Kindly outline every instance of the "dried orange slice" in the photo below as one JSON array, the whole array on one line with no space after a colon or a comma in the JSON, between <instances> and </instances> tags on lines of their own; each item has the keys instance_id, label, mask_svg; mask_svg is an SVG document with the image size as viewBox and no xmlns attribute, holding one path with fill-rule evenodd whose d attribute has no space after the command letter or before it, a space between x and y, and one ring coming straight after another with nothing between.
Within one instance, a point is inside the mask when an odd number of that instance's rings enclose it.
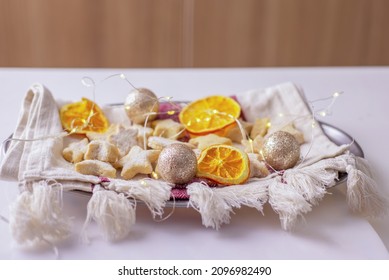
<instances>
[{"instance_id":1,"label":"dried orange slice","mask_svg":"<svg viewBox=\"0 0 389 280\"><path fill-rule=\"evenodd\" d=\"M208 149L203 150L198 160L198 166L197 176L207 178L224 185L234 185L244 183L249 177L250 169L248 157L246 153L232 146L224 145L216 145L206 148Z\"/></svg>"},{"instance_id":2,"label":"dried orange slice","mask_svg":"<svg viewBox=\"0 0 389 280\"><path fill-rule=\"evenodd\" d=\"M82 98L81 102L77 102L64 105L60 110L60 117L63 128L67 131L76 133L80 134L84 134L88 132L94 132L103 133L108 129L109 123L106 117L103 112L97 104L90 100L86 98Z\"/></svg>"},{"instance_id":3,"label":"dried orange slice","mask_svg":"<svg viewBox=\"0 0 389 280\"><path fill-rule=\"evenodd\" d=\"M191 134L207 134L221 129L233 123L240 116L241 110L240 106L236 101L231 98L223 96L210 96L193 102L184 107L179 116L180 121Z\"/></svg>"}]
</instances>

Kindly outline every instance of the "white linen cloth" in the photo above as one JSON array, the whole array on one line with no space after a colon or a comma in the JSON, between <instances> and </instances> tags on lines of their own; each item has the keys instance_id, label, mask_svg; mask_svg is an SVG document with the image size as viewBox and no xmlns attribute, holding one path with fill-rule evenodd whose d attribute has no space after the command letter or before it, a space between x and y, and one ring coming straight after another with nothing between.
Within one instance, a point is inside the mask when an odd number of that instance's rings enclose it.
<instances>
[{"instance_id":1,"label":"white linen cloth","mask_svg":"<svg viewBox=\"0 0 389 280\"><path fill-rule=\"evenodd\" d=\"M39 84L34 84L26 95L12 141L1 164L0 177L6 180L18 180L22 187L20 196L12 207L10 223L13 234L19 243L55 242L69 235L67 219L61 216L60 190L75 190L92 191L91 185L95 186L88 207L87 223L93 218L101 227L107 239L120 239L128 234L132 225L135 221L135 203L131 198L145 202L154 216L162 214L166 202L170 197L170 190L172 186L164 182L148 179L126 181L118 179L105 182L95 176L82 175L74 171L72 165L64 160L62 156L64 134L58 114L58 105L49 91ZM283 122L293 121L296 127L304 133L307 142L302 146L302 154L307 155L302 163L282 174L273 174L263 179L252 179L244 185L212 189L203 184L195 183L188 186L189 204L201 213L204 226L218 228L229 221L231 212L234 207L249 206L261 211L267 201L280 216L283 229L291 229L301 215L309 211L326 194L326 189L334 185L339 172L348 172L348 201L352 209L374 216L384 213L387 208L386 197L381 194L373 179L366 162L347 153L347 145L339 147L330 141L318 126L312 129L312 115L304 100L302 93L295 85L289 83L261 90L255 90L236 95L247 119L252 121L257 117L269 117L273 120L278 120L279 113L284 114ZM111 108L107 115L122 120L122 116ZM41 208L42 204L54 208L51 214L46 213L48 208Z\"/></svg>"}]
</instances>

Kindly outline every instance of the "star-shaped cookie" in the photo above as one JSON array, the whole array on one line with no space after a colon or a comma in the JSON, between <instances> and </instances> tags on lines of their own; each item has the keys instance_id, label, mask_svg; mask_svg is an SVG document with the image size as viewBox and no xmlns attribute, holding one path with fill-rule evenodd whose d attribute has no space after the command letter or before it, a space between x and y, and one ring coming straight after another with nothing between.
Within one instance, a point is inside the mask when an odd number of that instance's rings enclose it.
<instances>
[{"instance_id":1,"label":"star-shaped cookie","mask_svg":"<svg viewBox=\"0 0 389 280\"><path fill-rule=\"evenodd\" d=\"M191 148L191 149L195 148L195 146L189 143L182 142L175 140L168 139L163 137L152 136L148 138L147 146L155 150L161 150L167 146L168 146L175 143L179 143L187 146Z\"/></svg>"},{"instance_id":2,"label":"star-shaped cookie","mask_svg":"<svg viewBox=\"0 0 389 280\"><path fill-rule=\"evenodd\" d=\"M133 146L138 145L138 141L137 138L138 134L138 130L134 128L125 128L121 127L117 133L109 135L108 138L108 142L114 145L118 148L120 157L124 157L130 150Z\"/></svg>"},{"instance_id":3,"label":"star-shaped cookie","mask_svg":"<svg viewBox=\"0 0 389 280\"><path fill-rule=\"evenodd\" d=\"M97 140L92 140L88 145L84 157L85 160L97 160L105 162L114 163L118 160L119 156L119 152L116 146L112 144L105 141Z\"/></svg>"},{"instance_id":4,"label":"star-shaped cookie","mask_svg":"<svg viewBox=\"0 0 389 280\"><path fill-rule=\"evenodd\" d=\"M288 123L288 124L281 126L275 127L270 129L269 133L268 133L269 135L277 131L284 131L289 133L292 134L300 145L304 143L305 142L304 135L302 132L295 128L294 124L292 123Z\"/></svg>"},{"instance_id":5,"label":"star-shaped cookie","mask_svg":"<svg viewBox=\"0 0 389 280\"><path fill-rule=\"evenodd\" d=\"M119 160L118 164L123 166L122 170L121 175L124 179L129 179L133 178L136 174L150 174L153 172L153 168L152 163L154 163L158 158L160 151L154 150L144 150L138 146L133 146L130 151L126 156Z\"/></svg>"},{"instance_id":6,"label":"star-shaped cookie","mask_svg":"<svg viewBox=\"0 0 389 280\"><path fill-rule=\"evenodd\" d=\"M241 141L242 145L245 147L244 150L247 153L260 153L261 149L262 150L264 142L264 138L260 135L257 135L254 140L246 140L246 139Z\"/></svg>"},{"instance_id":7,"label":"star-shaped cookie","mask_svg":"<svg viewBox=\"0 0 389 280\"><path fill-rule=\"evenodd\" d=\"M254 123L250 134L250 138L253 139L254 139L259 135L263 137L267 134L270 124L270 119L268 118L257 118Z\"/></svg>"},{"instance_id":8,"label":"star-shaped cookie","mask_svg":"<svg viewBox=\"0 0 389 280\"><path fill-rule=\"evenodd\" d=\"M267 177L270 173L266 166L266 164L262 161L260 160L261 156L257 154L251 153L246 154L248 155L250 164L250 177L262 178Z\"/></svg>"},{"instance_id":9,"label":"star-shaped cookie","mask_svg":"<svg viewBox=\"0 0 389 280\"><path fill-rule=\"evenodd\" d=\"M226 129L226 133L225 133L224 137L231 139L234 142L239 143L244 139L242 133L240 126L237 123L236 125L228 129ZM250 135L251 131L253 127L253 124L248 122L243 121L243 120L240 119L238 120L244 131L245 135Z\"/></svg>"},{"instance_id":10,"label":"star-shaped cookie","mask_svg":"<svg viewBox=\"0 0 389 280\"><path fill-rule=\"evenodd\" d=\"M179 138L183 132L185 127L181 124L170 119L166 119L164 120L158 120L153 122L152 125L154 129L153 135L175 140Z\"/></svg>"},{"instance_id":11,"label":"star-shaped cookie","mask_svg":"<svg viewBox=\"0 0 389 280\"><path fill-rule=\"evenodd\" d=\"M146 139L146 145L147 143L147 139L152 135L154 130L152 128L139 125L135 124L131 127L138 130L137 138L138 144L140 147L144 147L144 143L145 143L144 139Z\"/></svg>"},{"instance_id":12,"label":"star-shaped cookie","mask_svg":"<svg viewBox=\"0 0 389 280\"><path fill-rule=\"evenodd\" d=\"M63 150L63 157L68 161L72 163L77 163L83 160L85 152L86 152L88 143L89 142L87 138L84 138L84 139L78 142L74 142L72 143L67 147Z\"/></svg>"},{"instance_id":13,"label":"star-shaped cookie","mask_svg":"<svg viewBox=\"0 0 389 280\"><path fill-rule=\"evenodd\" d=\"M195 145L198 149L203 150L209 147L209 146L222 144L225 145L232 145L232 143L231 139L225 137L221 137L215 134L208 134L208 135L196 137L197 138L190 139L189 143Z\"/></svg>"},{"instance_id":14,"label":"star-shaped cookie","mask_svg":"<svg viewBox=\"0 0 389 280\"><path fill-rule=\"evenodd\" d=\"M85 160L83 161L75 164L75 170L80 173L85 175L104 176L102 177L116 178L116 169L112 167L113 166L108 163L97 160Z\"/></svg>"},{"instance_id":15,"label":"star-shaped cookie","mask_svg":"<svg viewBox=\"0 0 389 280\"><path fill-rule=\"evenodd\" d=\"M122 125L118 124L111 124L107 131L103 133L93 132L87 132L86 135L87 137L90 141L97 140L105 141L111 134L114 134L125 128Z\"/></svg>"}]
</instances>

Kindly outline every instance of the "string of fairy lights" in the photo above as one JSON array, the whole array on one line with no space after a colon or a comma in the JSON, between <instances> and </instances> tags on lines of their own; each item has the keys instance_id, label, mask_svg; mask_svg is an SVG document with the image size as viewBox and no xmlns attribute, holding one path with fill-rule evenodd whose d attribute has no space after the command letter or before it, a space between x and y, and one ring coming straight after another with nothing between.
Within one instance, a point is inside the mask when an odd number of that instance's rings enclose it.
<instances>
[{"instance_id":1,"label":"string of fairy lights","mask_svg":"<svg viewBox=\"0 0 389 280\"><path fill-rule=\"evenodd\" d=\"M127 83L133 92L139 92L143 89L138 88L129 80L124 73L110 75L97 83L90 77L85 76L81 79L81 83L88 88L92 88L92 96L93 104L86 118L79 118L72 120L69 131L60 133L57 135L52 135L30 139L15 138L11 137L2 142L2 147L11 141L17 141L28 142L46 140L61 137L66 137L77 133L85 128L94 126L92 119L96 114L94 109L96 96L96 89L99 84L113 78L119 78ZM147 149L147 144L146 129L149 125L150 121L154 120L157 116L164 115L172 116L180 112L182 108L177 102L173 102L173 97L170 96L158 97L153 94L142 94L142 100L151 104L146 111L141 112L137 111L134 113L139 117L140 115L143 122L143 149ZM344 92L334 92L331 96L307 102L311 111L311 115L289 115L284 112L278 112L278 118L289 118L291 123L300 118L311 118L311 123L312 131L311 135L310 146L305 154L301 157L299 165L301 165L309 155L313 142L313 130L317 125L317 117L323 118L332 115L332 109L337 100ZM242 123L239 119L228 113L212 109L207 112L208 115L228 117L235 122L241 134L242 138L248 142L252 153L254 153L253 140L246 131ZM168 102L172 107L168 111L160 112L156 109L161 102ZM315 109L316 103L321 102L329 102L329 104L323 108ZM128 108L127 113L135 107L124 102L124 109ZM186 130L183 129L169 138L175 138ZM159 179L158 173L154 172L151 175L152 178ZM272 125L270 120L266 125L268 130ZM197 118L189 121L201 122L202 120ZM270 165L269 166L273 172L279 172ZM262 149L259 152L264 159ZM75 125L75 123L81 123L81 125ZM192 124L188 123L185 125L189 126ZM3 152L4 155L4 147Z\"/></svg>"}]
</instances>

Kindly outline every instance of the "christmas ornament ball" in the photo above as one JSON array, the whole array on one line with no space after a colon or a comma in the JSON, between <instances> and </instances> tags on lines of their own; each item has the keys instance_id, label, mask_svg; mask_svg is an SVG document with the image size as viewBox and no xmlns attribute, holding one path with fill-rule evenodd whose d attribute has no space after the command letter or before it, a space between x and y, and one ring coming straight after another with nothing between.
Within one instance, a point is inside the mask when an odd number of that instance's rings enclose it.
<instances>
[{"instance_id":1,"label":"christmas ornament ball","mask_svg":"<svg viewBox=\"0 0 389 280\"><path fill-rule=\"evenodd\" d=\"M161 177L166 181L170 183L177 184L183 184L188 182L195 177L197 170L197 158L193 150L184 144L176 143L170 145L166 147L162 150L158 159L157 166L156 168Z\"/></svg>"},{"instance_id":2,"label":"christmas ornament ball","mask_svg":"<svg viewBox=\"0 0 389 280\"><path fill-rule=\"evenodd\" d=\"M266 162L273 168L278 171L288 169L294 167L300 158L300 145L292 134L282 131L275 132L265 139L262 151L263 156Z\"/></svg>"},{"instance_id":3,"label":"christmas ornament ball","mask_svg":"<svg viewBox=\"0 0 389 280\"><path fill-rule=\"evenodd\" d=\"M125 100L124 107L127 115L133 123L138 124L143 124L146 119L148 114L153 113L158 113L159 109L159 104L157 96L150 90L145 88L138 88L140 89L135 89L130 92ZM148 121L152 121L156 118L156 114L150 114L148 120Z\"/></svg>"}]
</instances>

